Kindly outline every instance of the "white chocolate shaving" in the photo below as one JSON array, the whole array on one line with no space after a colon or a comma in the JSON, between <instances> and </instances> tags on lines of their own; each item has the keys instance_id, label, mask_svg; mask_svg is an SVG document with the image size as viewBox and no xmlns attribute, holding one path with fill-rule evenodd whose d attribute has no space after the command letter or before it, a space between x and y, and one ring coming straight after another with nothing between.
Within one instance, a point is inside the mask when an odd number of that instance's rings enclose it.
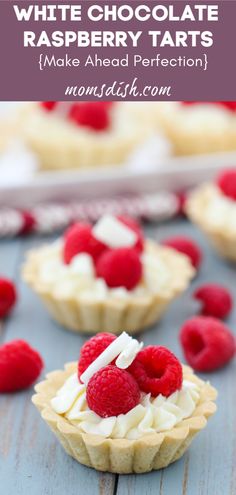
<instances>
[{"instance_id":1,"label":"white chocolate shaving","mask_svg":"<svg viewBox=\"0 0 236 495\"><path fill-rule=\"evenodd\" d=\"M125 350L132 340L132 338L124 331L120 336L115 339L91 364L85 371L81 376L80 379L86 386L90 379L97 371L109 364L121 353Z\"/></svg>"},{"instance_id":2,"label":"white chocolate shaving","mask_svg":"<svg viewBox=\"0 0 236 495\"><path fill-rule=\"evenodd\" d=\"M143 348L143 342L139 343L136 339L132 339L132 340L124 350L119 355L116 360L116 366L121 369L125 369L129 367L134 360L139 351Z\"/></svg>"},{"instance_id":3,"label":"white chocolate shaving","mask_svg":"<svg viewBox=\"0 0 236 495\"><path fill-rule=\"evenodd\" d=\"M111 215L106 215L101 218L93 228L92 232L94 237L98 240L104 243L108 246L112 248L126 247L130 247L134 246L137 240L137 234L132 230L116 218Z\"/></svg>"}]
</instances>

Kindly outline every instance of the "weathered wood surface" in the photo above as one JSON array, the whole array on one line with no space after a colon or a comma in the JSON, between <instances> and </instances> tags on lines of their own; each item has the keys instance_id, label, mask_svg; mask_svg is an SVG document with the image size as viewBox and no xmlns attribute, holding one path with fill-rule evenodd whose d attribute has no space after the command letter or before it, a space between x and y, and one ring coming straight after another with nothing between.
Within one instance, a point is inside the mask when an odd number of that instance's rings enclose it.
<instances>
[{"instance_id":1,"label":"weathered wood surface","mask_svg":"<svg viewBox=\"0 0 236 495\"><path fill-rule=\"evenodd\" d=\"M98 473L80 465L66 455L60 445L44 423L30 401L32 390L11 396L0 396L0 492L6 495L26 495L29 491L34 495L114 495L203 495L236 495L236 393L235 380L236 362L223 370L206 377L219 389L218 411L207 427L194 442L188 452L181 460L164 470L143 475L116 476ZM43 354L47 371L63 367L64 362L76 359L84 338L67 332L51 321L35 295L25 286L20 277L20 269L25 251L37 244L41 244L45 240L36 237L28 239L0 241L0 274L10 276L17 282L19 293L19 302L12 316L1 326L0 341L4 342L16 338L25 338ZM184 221L179 221L147 229L151 237L161 239L174 233L186 233L197 239L205 252L204 262L200 273L193 283L189 291L174 303L158 328L151 329L141 336L145 343L156 343L168 346L181 358L181 351L178 341L178 332L182 322L196 311L196 304L191 299L190 295L193 287L205 281L219 281L230 287L236 299L235 268L218 259L209 248L200 234ZM231 328L235 330L236 308L229 321Z\"/></svg>"}]
</instances>

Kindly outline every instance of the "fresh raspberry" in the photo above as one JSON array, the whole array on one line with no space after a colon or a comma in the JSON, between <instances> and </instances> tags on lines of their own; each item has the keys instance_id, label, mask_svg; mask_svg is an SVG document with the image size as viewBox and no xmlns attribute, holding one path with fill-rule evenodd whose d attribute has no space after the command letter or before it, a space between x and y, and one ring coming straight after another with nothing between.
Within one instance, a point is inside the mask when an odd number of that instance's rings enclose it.
<instances>
[{"instance_id":1,"label":"fresh raspberry","mask_svg":"<svg viewBox=\"0 0 236 495\"><path fill-rule=\"evenodd\" d=\"M226 101L222 102L218 102L229 110L233 112L235 112L236 110L236 101L231 102Z\"/></svg>"},{"instance_id":2,"label":"fresh raspberry","mask_svg":"<svg viewBox=\"0 0 236 495\"><path fill-rule=\"evenodd\" d=\"M133 218L127 216L123 216L119 215L121 216L117 216L117 219L132 230L134 231L137 236L137 241L134 247L139 253L142 253L144 249L144 238L143 233L141 227Z\"/></svg>"},{"instance_id":3,"label":"fresh raspberry","mask_svg":"<svg viewBox=\"0 0 236 495\"><path fill-rule=\"evenodd\" d=\"M69 118L77 124L83 126L88 127L96 131L103 131L109 128L110 124L109 105L105 104L102 102L93 102L89 102L77 103L73 104L70 110Z\"/></svg>"},{"instance_id":4,"label":"fresh raspberry","mask_svg":"<svg viewBox=\"0 0 236 495\"><path fill-rule=\"evenodd\" d=\"M118 368L112 365L108 365L94 374L87 384L86 397L89 408L101 417L105 418L106 417L117 416L121 414L125 414L132 409L139 403L140 397L140 391L137 383L133 377L126 371Z\"/></svg>"},{"instance_id":5,"label":"fresh raspberry","mask_svg":"<svg viewBox=\"0 0 236 495\"><path fill-rule=\"evenodd\" d=\"M200 316L202 317L195 317L185 322L180 332L180 340L186 360L195 370L203 372L209 372L217 369L223 366L231 360L235 353L235 338L228 328L222 322L215 318Z\"/></svg>"},{"instance_id":6,"label":"fresh raspberry","mask_svg":"<svg viewBox=\"0 0 236 495\"><path fill-rule=\"evenodd\" d=\"M185 105L191 105L204 104L208 104L224 106L224 107L233 112L236 111L236 102L221 101L213 102L203 102L197 101L199 102L191 101L183 101L182 104Z\"/></svg>"},{"instance_id":7,"label":"fresh raspberry","mask_svg":"<svg viewBox=\"0 0 236 495\"><path fill-rule=\"evenodd\" d=\"M43 361L39 353L35 350L26 342L22 340L15 340L5 344L0 347L0 392L12 392L30 387L33 384L40 374L43 367Z\"/></svg>"},{"instance_id":8,"label":"fresh raspberry","mask_svg":"<svg viewBox=\"0 0 236 495\"><path fill-rule=\"evenodd\" d=\"M201 314L207 316L212 316L218 318L225 318L229 314L232 309L233 303L231 295L227 289L217 284L205 284L197 289L194 293L193 297L201 302L202 302Z\"/></svg>"},{"instance_id":9,"label":"fresh raspberry","mask_svg":"<svg viewBox=\"0 0 236 495\"><path fill-rule=\"evenodd\" d=\"M142 276L142 266L139 255L135 248L119 248L112 250L108 250L103 253L98 260L96 266L96 270L97 276L103 278L108 286L112 288L117 287L124 287L128 290L132 290L139 282Z\"/></svg>"},{"instance_id":10,"label":"fresh raspberry","mask_svg":"<svg viewBox=\"0 0 236 495\"><path fill-rule=\"evenodd\" d=\"M69 264L73 257L80 253L87 253L92 256L95 261L107 247L101 242L95 238L92 234L92 226L87 223L77 223L67 229L64 235L63 257L66 264Z\"/></svg>"},{"instance_id":11,"label":"fresh raspberry","mask_svg":"<svg viewBox=\"0 0 236 495\"><path fill-rule=\"evenodd\" d=\"M114 334L103 332L105 333L99 333L95 336L85 342L80 351L78 366L78 372L79 378L82 374L95 359L117 338Z\"/></svg>"},{"instance_id":12,"label":"fresh raspberry","mask_svg":"<svg viewBox=\"0 0 236 495\"><path fill-rule=\"evenodd\" d=\"M193 266L197 269L198 269L201 263L202 259L202 253L200 249L197 244L193 240L188 237L184 236L175 236L170 238L169 238L162 242L162 244L168 247L170 247L184 254L189 257Z\"/></svg>"},{"instance_id":13,"label":"fresh raspberry","mask_svg":"<svg viewBox=\"0 0 236 495\"><path fill-rule=\"evenodd\" d=\"M46 102L40 102L41 107L46 110L50 112L50 111L54 110L57 104L57 102L49 101L50 102L44 101Z\"/></svg>"},{"instance_id":14,"label":"fresh raspberry","mask_svg":"<svg viewBox=\"0 0 236 495\"><path fill-rule=\"evenodd\" d=\"M17 294L16 289L13 283L9 280L4 278L0 278L0 318L3 318L7 316L14 306L16 302L17 298Z\"/></svg>"},{"instance_id":15,"label":"fresh raspberry","mask_svg":"<svg viewBox=\"0 0 236 495\"><path fill-rule=\"evenodd\" d=\"M160 346L148 346L140 351L131 365L128 370L134 377L137 381L141 390L154 396L161 394L167 397L181 388L182 384L183 376L181 363L179 361L173 353L164 347Z\"/></svg>"},{"instance_id":16,"label":"fresh raspberry","mask_svg":"<svg viewBox=\"0 0 236 495\"><path fill-rule=\"evenodd\" d=\"M23 219L23 224L21 229L19 233L21 235L26 235L31 233L34 229L36 225L36 220L34 216L27 210L25 210L21 212Z\"/></svg>"},{"instance_id":17,"label":"fresh raspberry","mask_svg":"<svg viewBox=\"0 0 236 495\"><path fill-rule=\"evenodd\" d=\"M233 169L227 169L220 173L217 179L217 184L220 189L224 195L230 198L235 201L236 201L236 168L231 168Z\"/></svg>"}]
</instances>

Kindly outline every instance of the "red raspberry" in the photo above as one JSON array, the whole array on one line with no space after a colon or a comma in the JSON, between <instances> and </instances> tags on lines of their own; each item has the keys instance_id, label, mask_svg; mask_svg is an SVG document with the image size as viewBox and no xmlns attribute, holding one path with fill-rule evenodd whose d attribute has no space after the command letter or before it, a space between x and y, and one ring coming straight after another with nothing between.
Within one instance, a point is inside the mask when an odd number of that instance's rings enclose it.
<instances>
[{"instance_id":1,"label":"red raspberry","mask_svg":"<svg viewBox=\"0 0 236 495\"><path fill-rule=\"evenodd\" d=\"M224 195L230 198L235 201L236 201L236 168L231 168L233 169L228 169L220 173L217 179L217 184L220 189Z\"/></svg>"},{"instance_id":2,"label":"red raspberry","mask_svg":"<svg viewBox=\"0 0 236 495\"><path fill-rule=\"evenodd\" d=\"M197 269L198 269L201 263L202 259L202 253L200 249L196 243L191 239L185 236L175 236L165 240L162 244L168 247L170 247L184 254L189 257L193 266Z\"/></svg>"},{"instance_id":3,"label":"red raspberry","mask_svg":"<svg viewBox=\"0 0 236 495\"><path fill-rule=\"evenodd\" d=\"M12 392L30 387L35 381L41 373L43 366L43 361L39 353L35 350L26 342L22 340L15 340L5 344L0 347L0 392Z\"/></svg>"},{"instance_id":4,"label":"red raspberry","mask_svg":"<svg viewBox=\"0 0 236 495\"><path fill-rule=\"evenodd\" d=\"M181 388L182 384L183 376L181 363L179 361L173 353L164 347L160 346L148 346L140 351L131 365L128 370L134 377L137 381L141 390L154 396L161 394L167 397L169 396L177 390Z\"/></svg>"},{"instance_id":5,"label":"red raspberry","mask_svg":"<svg viewBox=\"0 0 236 495\"><path fill-rule=\"evenodd\" d=\"M226 101L222 102L218 102L229 110L233 112L236 111L236 103L235 101L231 102Z\"/></svg>"},{"instance_id":6,"label":"red raspberry","mask_svg":"<svg viewBox=\"0 0 236 495\"><path fill-rule=\"evenodd\" d=\"M135 232L137 236L137 241L134 247L139 253L143 252L144 248L144 238L143 233L141 227L133 218L126 216L117 216L118 220Z\"/></svg>"},{"instance_id":7,"label":"red raspberry","mask_svg":"<svg viewBox=\"0 0 236 495\"><path fill-rule=\"evenodd\" d=\"M140 400L140 391L137 383L133 377L126 371L118 368L112 365L108 365L94 374L87 384L86 397L89 408L101 417L105 418L106 417L117 416L121 414L125 414L136 406Z\"/></svg>"},{"instance_id":8,"label":"red raspberry","mask_svg":"<svg viewBox=\"0 0 236 495\"><path fill-rule=\"evenodd\" d=\"M87 223L77 223L67 229L64 235L64 240L63 257L66 264L70 263L73 257L80 253L87 253L92 256L95 261L107 247L101 242L95 238L92 234L92 226Z\"/></svg>"},{"instance_id":9,"label":"red raspberry","mask_svg":"<svg viewBox=\"0 0 236 495\"><path fill-rule=\"evenodd\" d=\"M220 321L215 318L207 317L201 316L203 317L195 317L185 322L180 332L180 340L186 360L196 371L209 372L215 370L223 366L231 360L235 353L235 338L228 328Z\"/></svg>"},{"instance_id":10,"label":"red raspberry","mask_svg":"<svg viewBox=\"0 0 236 495\"><path fill-rule=\"evenodd\" d=\"M80 351L78 366L78 373L79 377L98 356L117 338L114 334L103 332L105 333L99 333L95 336L85 342Z\"/></svg>"},{"instance_id":11,"label":"red raspberry","mask_svg":"<svg viewBox=\"0 0 236 495\"><path fill-rule=\"evenodd\" d=\"M73 104L70 110L69 118L77 124L83 126L88 127L96 131L103 131L110 127L109 105L105 104L102 102L85 102L81 103L77 103Z\"/></svg>"},{"instance_id":12,"label":"red raspberry","mask_svg":"<svg viewBox=\"0 0 236 495\"><path fill-rule=\"evenodd\" d=\"M207 284L200 287L194 292L193 297L203 303L202 304L201 314L207 316L212 316L218 318L225 318L229 314L232 309L233 303L231 296L228 290L220 285L214 284Z\"/></svg>"},{"instance_id":13,"label":"red raspberry","mask_svg":"<svg viewBox=\"0 0 236 495\"><path fill-rule=\"evenodd\" d=\"M21 229L19 233L21 235L26 235L31 233L34 229L36 225L36 220L34 216L27 210L21 212L23 219L23 224Z\"/></svg>"},{"instance_id":14,"label":"red raspberry","mask_svg":"<svg viewBox=\"0 0 236 495\"><path fill-rule=\"evenodd\" d=\"M9 280L4 278L0 278L0 318L5 318L3 317L7 316L14 306L16 302L17 298L17 293L14 284Z\"/></svg>"},{"instance_id":15,"label":"red raspberry","mask_svg":"<svg viewBox=\"0 0 236 495\"><path fill-rule=\"evenodd\" d=\"M142 276L142 265L136 249L132 248L119 248L112 250L108 250L103 253L98 260L96 266L96 270L97 276L103 278L108 286L112 288L117 287L124 287L129 290L132 290L139 282Z\"/></svg>"},{"instance_id":16,"label":"red raspberry","mask_svg":"<svg viewBox=\"0 0 236 495\"><path fill-rule=\"evenodd\" d=\"M48 101L50 102L44 101L46 102L40 102L41 107L46 110L50 112L50 111L54 110L58 102Z\"/></svg>"}]
</instances>

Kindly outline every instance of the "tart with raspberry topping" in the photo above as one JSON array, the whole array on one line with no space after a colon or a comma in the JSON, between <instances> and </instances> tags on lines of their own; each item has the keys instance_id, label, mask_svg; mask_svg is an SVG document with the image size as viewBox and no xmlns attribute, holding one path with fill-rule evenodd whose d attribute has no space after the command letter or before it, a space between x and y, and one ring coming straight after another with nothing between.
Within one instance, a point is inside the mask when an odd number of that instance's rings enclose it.
<instances>
[{"instance_id":1,"label":"tart with raspberry topping","mask_svg":"<svg viewBox=\"0 0 236 495\"><path fill-rule=\"evenodd\" d=\"M143 345L124 332L119 337L106 333L99 334L85 343L81 350L78 363L74 362L66 365L64 370L50 373L45 381L36 386L36 393L32 399L44 419L56 435L68 454L81 463L98 470L116 473L142 473L163 468L180 458L185 452L195 435L205 427L208 419L215 411L216 390L209 384L197 378L189 367L182 365L174 354L164 347L150 345L143 349Z\"/></svg>"},{"instance_id":2,"label":"tart with raspberry topping","mask_svg":"<svg viewBox=\"0 0 236 495\"><path fill-rule=\"evenodd\" d=\"M236 169L227 169L220 173L214 182L204 184L191 193L186 203L186 212L189 217L206 235L212 245L221 256L231 261L236 262Z\"/></svg>"},{"instance_id":3,"label":"tart with raspberry topping","mask_svg":"<svg viewBox=\"0 0 236 495\"><path fill-rule=\"evenodd\" d=\"M159 104L159 109L157 115L160 125L165 135L170 141L172 145L174 154L179 156L186 155L194 155L232 151L236 151L236 102L165 102Z\"/></svg>"},{"instance_id":4,"label":"tart with raspberry topping","mask_svg":"<svg viewBox=\"0 0 236 495\"><path fill-rule=\"evenodd\" d=\"M109 166L124 163L137 145L143 142L150 132L147 125L145 129L141 121L130 111L127 103L99 102L51 102L31 103L24 106L17 114L18 128L24 140L39 158L39 166L41 170L63 170L83 168L98 166Z\"/></svg>"},{"instance_id":5,"label":"tart with raspberry topping","mask_svg":"<svg viewBox=\"0 0 236 495\"><path fill-rule=\"evenodd\" d=\"M114 333L119 333L124 329L134 333L153 324L159 320L173 299L186 289L195 272L190 260L187 256L169 247L161 246L150 240L145 239L141 228L133 219L108 215L103 217L93 226L88 223L76 223L66 231L62 239L51 245L39 248L28 255L23 271L23 277L42 299L53 318L65 327L74 331L92 332L109 331L111 327Z\"/></svg>"}]
</instances>

